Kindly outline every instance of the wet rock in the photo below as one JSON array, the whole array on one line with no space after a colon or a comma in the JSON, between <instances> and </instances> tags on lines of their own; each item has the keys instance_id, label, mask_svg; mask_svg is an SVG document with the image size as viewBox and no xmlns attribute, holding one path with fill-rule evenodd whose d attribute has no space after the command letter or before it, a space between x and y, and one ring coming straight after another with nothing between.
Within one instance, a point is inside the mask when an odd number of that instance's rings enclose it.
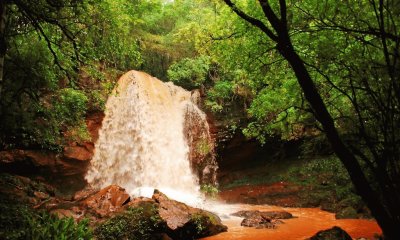
<instances>
[{"instance_id":1,"label":"wet rock","mask_svg":"<svg viewBox=\"0 0 400 240\"><path fill-rule=\"evenodd\" d=\"M293 215L291 213L284 211L265 211L261 212L257 210L253 210L255 211L240 211L232 214L230 215L247 218L260 215L261 216L265 218L272 219L288 219L293 218Z\"/></svg>"},{"instance_id":2,"label":"wet rock","mask_svg":"<svg viewBox=\"0 0 400 240\"><path fill-rule=\"evenodd\" d=\"M166 222L168 227L173 231L179 228L184 226L191 219L191 215L195 212L193 208L191 208L185 204L172 200L168 199L168 197L162 193L155 189L152 199L156 201L155 202L159 204L160 208L159 213L161 218Z\"/></svg>"},{"instance_id":3,"label":"wet rock","mask_svg":"<svg viewBox=\"0 0 400 240\"><path fill-rule=\"evenodd\" d=\"M310 240L352 240L351 236L346 232L342 229L336 226L334 227L326 230L320 231L309 239Z\"/></svg>"},{"instance_id":4,"label":"wet rock","mask_svg":"<svg viewBox=\"0 0 400 240\"><path fill-rule=\"evenodd\" d=\"M68 159L70 159L80 161L89 161L93 156L93 149L91 149L85 146L76 145L74 146L68 146L64 148L63 156Z\"/></svg>"},{"instance_id":5,"label":"wet rock","mask_svg":"<svg viewBox=\"0 0 400 240\"><path fill-rule=\"evenodd\" d=\"M122 188L116 185L110 185L91 196L81 201L81 207L82 207L96 214L101 217L108 215L113 212L114 212L130 201L130 197L128 193Z\"/></svg>"},{"instance_id":6,"label":"wet rock","mask_svg":"<svg viewBox=\"0 0 400 240\"><path fill-rule=\"evenodd\" d=\"M92 144L96 142L99 136L99 129L101 128L103 119L104 119L105 113L100 111L98 112L93 112L88 115L86 119L86 125L89 133L91 137L91 139L90 143L92 143Z\"/></svg>"},{"instance_id":7,"label":"wet rock","mask_svg":"<svg viewBox=\"0 0 400 240\"><path fill-rule=\"evenodd\" d=\"M276 228L276 225L284 223L281 221L277 219L288 219L294 217L289 212L283 211L276 211L262 212L255 210L253 211L241 211L231 214L234 216L242 217L244 218L241 223L241 226L249 227L264 228Z\"/></svg>"},{"instance_id":8,"label":"wet rock","mask_svg":"<svg viewBox=\"0 0 400 240\"><path fill-rule=\"evenodd\" d=\"M41 151L31 150L15 149L11 150L0 151L0 166L3 171L15 174L28 175L40 174L41 175L70 176L80 174L82 175L86 173L86 169L88 165L89 161L83 161L84 156L78 156L78 154L74 157L81 157L82 159L73 158L73 154L68 158L62 157L53 152L40 150Z\"/></svg>"},{"instance_id":9,"label":"wet rock","mask_svg":"<svg viewBox=\"0 0 400 240\"><path fill-rule=\"evenodd\" d=\"M35 197L41 200L48 199L50 197L49 194L38 191L36 191L33 193Z\"/></svg>"},{"instance_id":10,"label":"wet rock","mask_svg":"<svg viewBox=\"0 0 400 240\"><path fill-rule=\"evenodd\" d=\"M111 215L107 216L109 220L103 222L98 225L94 232L97 239L109 239L110 236L119 236L120 239L146 239L166 239L183 240L196 239L213 235L227 230L226 226L222 225L221 220L215 215L206 211L188 206L185 204L169 199L166 195L156 190L151 199L147 198L135 198L127 204Z\"/></svg>"},{"instance_id":11,"label":"wet rock","mask_svg":"<svg viewBox=\"0 0 400 240\"><path fill-rule=\"evenodd\" d=\"M79 191L75 193L72 199L72 200L77 201L82 200L89 197L90 196L91 196L98 192L98 191L94 189L90 189L86 188L84 189Z\"/></svg>"},{"instance_id":12,"label":"wet rock","mask_svg":"<svg viewBox=\"0 0 400 240\"><path fill-rule=\"evenodd\" d=\"M162 193L155 189L152 199L158 204L159 217L166 223L168 235L175 239L190 239L209 236L225 231L227 231L227 227L223 225L219 217L211 212L191 207L183 203L170 199Z\"/></svg>"},{"instance_id":13,"label":"wet rock","mask_svg":"<svg viewBox=\"0 0 400 240\"><path fill-rule=\"evenodd\" d=\"M41 151L26 150L16 149L0 151L0 166L3 172L7 172L15 174L25 174L40 173L41 171L45 171L54 172L56 168L55 154L49 152Z\"/></svg>"},{"instance_id":14,"label":"wet rock","mask_svg":"<svg viewBox=\"0 0 400 240\"><path fill-rule=\"evenodd\" d=\"M261 212L260 214L265 217L267 217L273 219L288 219L293 218L293 215L291 213L284 211L270 211L268 212Z\"/></svg>"},{"instance_id":15,"label":"wet rock","mask_svg":"<svg viewBox=\"0 0 400 240\"><path fill-rule=\"evenodd\" d=\"M197 175L201 184L208 184L215 185L218 166L215 155L215 141L211 136L207 117L198 107L201 100L200 95L198 91L191 91L191 103L187 103L184 119L184 128L185 138L189 148L189 161L192 169Z\"/></svg>"},{"instance_id":16,"label":"wet rock","mask_svg":"<svg viewBox=\"0 0 400 240\"><path fill-rule=\"evenodd\" d=\"M241 225L242 226L248 227L265 228L275 228L275 226L272 222L272 219L264 217L260 215L253 215L242 220Z\"/></svg>"}]
</instances>

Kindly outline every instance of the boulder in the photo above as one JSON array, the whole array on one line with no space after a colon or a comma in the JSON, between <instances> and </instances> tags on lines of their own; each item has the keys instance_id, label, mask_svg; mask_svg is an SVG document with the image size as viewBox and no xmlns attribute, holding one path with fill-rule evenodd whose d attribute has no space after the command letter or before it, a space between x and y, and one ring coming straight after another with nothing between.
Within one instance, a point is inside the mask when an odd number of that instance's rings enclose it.
<instances>
[{"instance_id":1,"label":"boulder","mask_svg":"<svg viewBox=\"0 0 400 240\"><path fill-rule=\"evenodd\" d=\"M284 211L263 211L261 212L257 210L254 210L250 211L240 211L232 214L230 215L247 218L259 215L265 218L274 219L288 219L293 218L293 215L291 213Z\"/></svg>"},{"instance_id":2,"label":"boulder","mask_svg":"<svg viewBox=\"0 0 400 240\"><path fill-rule=\"evenodd\" d=\"M85 199L81 201L80 206L85 209L93 213L94 213L100 217L104 217L115 211L119 209L130 201L130 197L128 193L122 188L116 185L110 185Z\"/></svg>"},{"instance_id":3,"label":"boulder","mask_svg":"<svg viewBox=\"0 0 400 240\"><path fill-rule=\"evenodd\" d=\"M352 240L351 236L346 232L342 229L336 226L330 229L320 231L310 238L308 239L311 240Z\"/></svg>"},{"instance_id":4,"label":"boulder","mask_svg":"<svg viewBox=\"0 0 400 240\"><path fill-rule=\"evenodd\" d=\"M241 226L249 227L264 228L275 228L275 224L273 222L272 224L272 219L264 217L260 215L256 215L242 219Z\"/></svg>"},{"instance_id":5,"label":"boulder","mask_svg":"<svg viewBox=\"0 0 400 240\"><path fill-rule=\"evenodd\" d=\"M339 210L335 215L336 219L357 219L358 217L357 211L352 207L350 206L344 208Z\"/></svg>"},{"instance_id":6,"label":"boulder","mask_svg":"<svg viewBox=\"0 0 400 240\"><path fill-rule=\"evenodd\" d=\"M165 195L156 189L151 199L147 198L137 198L133 199L118 210L107 216L108 220L100 223L95 228L94 232L96 239L108 239L113 236L118 236L119 239L166 239L183 240L196 239L213 235L227 230L226 226L222 225L221 220L215 215L206 211L188 206L186 204L170 199ZM88 199L91 199L99 194L96 194ZM102 189L100 192L104 192Z\"/></svg>"},{"instance_id":7,"label":"boulder","mask_svg":"<svg viewBox=\"0 0 400 240\"><path fill-rule=\"evenodd\" d=\"M231 214L234 216L242 217L244 218L241 223L241 226L249 227L264 228L276 228L276 225L279 224L284 223L281 221L277 219L288 219L293 217L291 213L284 211L268 211L262 212L255 210L251 211L241 211Z\"/></svg>"},{"instance_id":8,"label":"boulder","mask_svg":"<svg viewBox=\"0 0 400 240\"><path fill-rule=\"evenodd\" d=\"M212 213L201 209L190 207L183 203L170 199L165 195L156 189L151 199L142 197L131 199L125 189L116 185L111 185L103 189L96 191L89 189L78 192L73 198L69 199L51 198L38 204L36 208L43 208L61 217L71 217L78 221L84 218L88 218L92 221L90 223L95 229L96 239L109 239L110 236L118 236L122 239L129 239L133 236L145 239L162 239L168 239L181 240L196 239L209 236L214 235L227 230L227 227L222 224L220 218ZM38 201L48 196L38 192L33 196L37 196Z\"/></svg>"},{"instance_id":9,"label":"boulder","mask_svg":"<svg viewBox=\"0 0 400 240\"><path fill-rule=\"evenodd\" d=\"M88 188L84 188L86 189L83 189L75 193L72 199L72 200L77 201L79 201L87 198L97 193L99 191L94 189Z\"/></svg>"},{"instance_id":10,"label":"boulder","mask_svg":"<svg viewBox=\"0 0 400 240\"><path fill-rule=\"evenodd\" d=\"M157 190L155 190L152 198L158 205L158 210L160 218L166 223L167 229L166 231L168 235L174 239L191 239L209 236L217 234L221 232L227 231L227 227L223 225L220 218L216 215L210 212L196 208L190 207L183 203L170 199L166 196Z\"/></svg>"},{"instance_id":11,"label":"boulder","mask_svg":"<svg viewBox=\"0 0 400 240\"><path fill-rule=\"evenodd\" d=\"M193 214L197 211L195 209L190 207L183 203L171 200L165 195L157 190L155 190L152 198L155 202L159 204L159 213L160 217L164 220L169 228L173 231L177 230L177 229L182 227L191 220L191 214Z\"/></svg>"}]
</instances>

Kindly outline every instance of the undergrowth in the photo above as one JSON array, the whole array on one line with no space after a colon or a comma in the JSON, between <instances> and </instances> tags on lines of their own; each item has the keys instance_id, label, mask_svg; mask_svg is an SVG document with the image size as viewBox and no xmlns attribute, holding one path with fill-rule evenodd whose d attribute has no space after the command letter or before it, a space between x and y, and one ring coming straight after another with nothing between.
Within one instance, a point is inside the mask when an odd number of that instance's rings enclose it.
<instances>
[{"instance_id":1,"label":"undergrowth","mask_svg":"<svg viewBox=\"0 0 400 240\"><path fill-rule=\"evenodd\" d=\"M24 239L37 240L68 240L72 239L81 240L87 240L92 239L92 233L90 229L88 220L83 220L76 224L72 218L63 218L61 219L54 215L49 214L45 212L37 212L29 208L28 206L20 204L14 204L1 199L0 208L0 239L9 240L20 240Z\"/></svg>"}]
</instances>

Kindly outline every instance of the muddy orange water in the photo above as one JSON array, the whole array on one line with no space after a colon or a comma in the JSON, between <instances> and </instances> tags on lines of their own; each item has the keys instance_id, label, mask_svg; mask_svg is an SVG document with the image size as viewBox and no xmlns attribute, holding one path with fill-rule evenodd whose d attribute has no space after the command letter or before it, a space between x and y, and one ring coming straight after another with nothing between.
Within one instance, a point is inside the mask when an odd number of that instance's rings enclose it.
<instances>
[{"instance_id":1,"label":"muddy orange water","mask_svg":"<svg viewBox=\"0 0 400 240\"><path fill-rule=\"evenodd\" d=\"M264 205L255 205L235 204L233 205L224 205L216 206L215 209L219 213L224 224L228 226L228 232L223 233L210 237L201 239L204 240L263 240L303 240L312 236L319 231L331 228L334 226L339 226L350 234L354 238L358 238L362 237L366 238L373 239L375 234L381 234L381 230L375 221L362 219L344 219L336 220L334 214L315 208L286 208ZM279 225L274 229L258 229L240 226L242 218L230 216L229 214L240 210L278 211L283 210L291 213L295 218L283 220L284 223ZM225 211L225 215L220 213Z\"/></svg>"}]
</instances>

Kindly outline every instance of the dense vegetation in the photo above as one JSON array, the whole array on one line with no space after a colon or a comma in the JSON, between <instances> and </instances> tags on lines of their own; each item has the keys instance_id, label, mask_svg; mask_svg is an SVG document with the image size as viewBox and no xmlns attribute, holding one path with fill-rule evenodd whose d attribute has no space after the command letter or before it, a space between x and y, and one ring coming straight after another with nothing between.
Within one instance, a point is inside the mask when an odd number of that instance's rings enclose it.
<instances>
[{"instance_id":1,"label":"dense vegetation","mask_svg":"<svg viewBox=\"0 0 400 240\"><path fill-rule=\"evenodd\" d=\"M144 70L164 80L170 80L187 89L201 88L206 95L205 106L218 117L226 121L231 131L242 130L246 136L256 138L263 143L270 135L286 141L296 139L310 139L314 142L329 142L348 171L357 191L369 207L381 226L387 239L400 239L396 227L400 225L400 125L400 73L400 17L400 3L396 1L361 0L357 1L300 1L190 0L165 1L161 0L106 0L102 1L88 0L8 0L0 2L0 149L30 148L60 151L65 144L71 141L83 141L89 138L84 120L88 113L101 111L118 75L129 69Z\"/></svg>"}]
</instances>

